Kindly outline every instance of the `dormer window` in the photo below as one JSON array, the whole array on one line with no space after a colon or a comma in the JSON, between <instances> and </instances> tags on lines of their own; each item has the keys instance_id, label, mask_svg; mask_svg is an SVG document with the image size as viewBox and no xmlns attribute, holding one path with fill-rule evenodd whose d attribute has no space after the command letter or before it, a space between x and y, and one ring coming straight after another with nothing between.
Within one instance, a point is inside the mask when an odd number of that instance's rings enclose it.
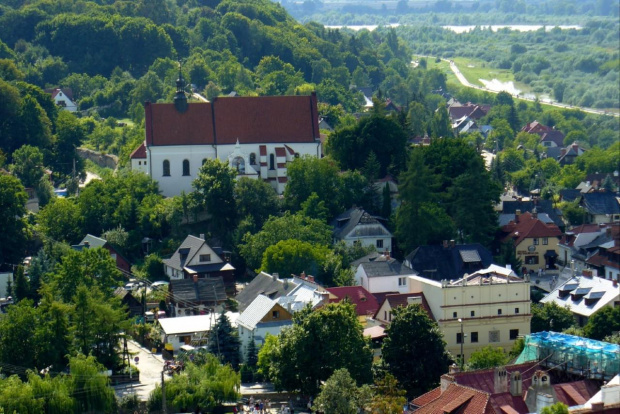
<instances>
[{"instance_id":1,"label":"dormer window","mask_svg":"<svg viewBox=\"0 0 620 414\"><path fill-rule=\"evenodd\" d=\"M199 257L199 261L202 262L210 262L211 260L211 255L209 254L201 254Z\"/></svg>"}]
</instances>

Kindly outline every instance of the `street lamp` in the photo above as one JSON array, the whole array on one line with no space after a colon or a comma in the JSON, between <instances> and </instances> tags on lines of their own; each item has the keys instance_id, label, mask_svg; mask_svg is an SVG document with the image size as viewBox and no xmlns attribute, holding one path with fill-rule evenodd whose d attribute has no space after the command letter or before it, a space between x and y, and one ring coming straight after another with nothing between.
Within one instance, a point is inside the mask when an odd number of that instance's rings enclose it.
<instances>
[{"instance_id":1,"label":"street lamp","mask_svg":"<svg viewBox=\"0 0 620 414\"><path fill-rule=\"evenodd\" d=\"M461 371L463 370L464 362L463 344L464 344L463 324L463 320L460 318L459 317L458 321L460 324L461 331L460 344L460 356L461 354L460 363L460 367Z\"/></svg>"}]
</instances>

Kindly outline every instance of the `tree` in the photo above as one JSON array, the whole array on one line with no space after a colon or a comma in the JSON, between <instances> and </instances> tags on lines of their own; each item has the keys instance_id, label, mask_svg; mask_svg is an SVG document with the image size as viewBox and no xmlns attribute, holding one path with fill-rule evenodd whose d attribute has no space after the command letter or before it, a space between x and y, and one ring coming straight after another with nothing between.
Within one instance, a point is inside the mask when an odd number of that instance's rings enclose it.
<instances>
[{"instance_id":1,"label":"tree","mask_svg":"<svg viewBox=\"0 0 620 414\"><path fill-rule=\"evenodd\" d=\"M53 140L51 154L46 164L50 166L53 171L63 176L69 176L73 171L73 167L75 164L77 173L79 173L83 170L83 162L77 153L77 148L81 145L85 138L85 131L83 126L74 115L67 111L60 111L56 123L56 133Z\"/></svg>"},{"instance_id":2,"label":"tree","mask_svg":"<svg viewBox=\"0 0 620 414\"><path fill-rule=\"evenodd\" d=\"M264 253L261 265L261 270L269 273L278 273L284 277L287 277L292 274L300 274L303 272L321 277L321 273L329 250L327 246L313 244L306 242L293 239L279 241L278 243L267 248Z\"/></svg>"},{"instance_id":3,"label":"tree","mask_svg":"<svg viewBox=\"0 0 620 414\"><path fill-rule=\"evenodd\" d=\"M329 212L323 200L321 200L317 194L313 192L301 205L300 215L301 214L307 217L323 221L327 221L329 214Z\"/></svg>"},{"instance_id":4,"label":"tree","mask_svg":"<svg viewBox=\"0 0 620 414\"><path fill-rule=\"evenodd\" d=\"M408 396L418 396L429 390L438 383L438 378L447 371L450 358L445 348L445 344L440 330L436 323L430 319L425 311L418 304L395 309L392 322L386 330L386 337L382 346L382 354L388 370L404 386Z\"/></svg>"},{"instance_id":5,"label":"tree","mask_svg":"<svg viewBox=\"0 0 620 414\"><path fill-rule=\"evenodd\" d=\"M208 159L200 169L198 176L192 184L199 196L200 201L212 217L211 222L215 230L224 234L227 230L232 228L236 218L236 207L233 190L236 173L225 163L217 159L212 160Z\"/></svg>"},{"instance_id":6,"label":"tree","mask_svg":"<svg viewBox=\"0 0 620 414\"><path fill-rule=\"evenodd\" d=\"M10 175L0 174L0 222L3 228L0 234L0 265L5 264L12 264L19 263L25 255L25 247L28 237L26 223L23 217L26 212L25 205L28 198L23 186L17 178Z\"/></svg>"},{"instance_id":7,"label":"tree","mask_svg":"<svg viewBox=\"0 0 620 414\"><path fill-rule=\"evenodd\" d=\"M336 369L322 386L320 392L314 402L312 407L313 411L340 414L354 414L358 413L360 408L359 401L360 391L355 381L350 375L346 368Z\"/></svg>"},{"instance_id":8,"label":"tree","mask_svg":"<svg viewBox=\"0 0 620 414\"><path fill-rule=\"evenodd\" d=\"M620 331L620 307L604 307L596 312L589 318L587 323L584 328L584 335L590 338L598 340L603 340L606 336L611 335L615 332Z\"/></svg>"},{"instance_id":9,"label":"tree","mask_svg":"<svg viewBox=\"0 0 620 414\"><path fill-rule=\"evenodd\" d=\"M14 276L13 275L14 281L14 300L19 301L28 297L30 291L29 282L25 275L23 266L19 265L16 269Z\"/></svg>"},{"instance_id":10,"label":"tree","mask_svg":"<svg viewBox=\"0 0 620 414\"><path fill-rule=\"evenodd\" d=\"M253 370L256 370L258 363L258 352L254 338L253 336L246 350L245 365Z\"/></svg>"},{"instance_id":11,"label":"tree","mask_svg":"<svg viewBox=\"0 0 620 414\"><path fill-rule=\"evenodd\" d=\"M116 401L114 391L110 386L108 377L104 373L105 369L103 365L99 363L94 356L77 355L76 357L71 358L69 362L72 394L75 396L76 412L112 412L116 405ZM78 392L78 391L88 390L88 392Z\"/></svg>"},{"instance_id":12,"label":"tree","mask_svg":"<svg viewBox=\"0 0 620 414\"><path fill-rule=\"evenodd\" d=\"M278 390L299 390L302 394L315 395L319 392L320 382L328 379L337 369L346 368L357 385L367 383L371 381L371 371L372 355L368 341L364 336L353 305L345 302L335 304L329 304L315 311L308 308L295 314L292 326L282 331L278 336L278 340L267 355L261 351L259 358L263 357L263 361L270 360L269 376Z\"/></svg>"},{"instance_id":13,"label":"tree","mask_svg":"<svg viewBox=\"0 0 620 414\"><path fill-rule=\"evenodd\" d=\"M448 112L445 106L441 105L437 109L433 115L431 122L431 134L433 138L449 138L453 136L452 128Z\"/></svg>"},{"instance_id":14,"label":"tree","mask_svg":"<svg viewBox=\"0 0 620 414\"><path fill-rule=\"evenodd\" d=\"M471 370L484 369L505 365L509 360L502 347L493 347L491 344L473 352L471 355L467 365Z\"/></svg>"},{"instance_id":15,"label":"tree","mask_svg":"<svg viewBox=\"0 0 620 414\"><path fill-rule=\"evenodd\" d=\"M398 380L390 373L385 373L384 377L376 380L375 383L376 386L374 394L370 404L370 407L373 413L392 414L399 414L403 412L403 407L407 405L406 392L399 388Z\"/></svg>"},{"instance_id":16,"label":"tree","mask_svg":"<svg viewBox=\"0 0 620 414\"><path fill-rule=\"evenodd\" d=\"M234 196L238 215L240 218L251 217L254 225L254 232L260 229L269 216L274 215L279 211L280 204L277 193L269 184L262 180L256 180L245 177L243 177L237 181L234 190Z\"/></svg>"},{"instance_id":17,"label":"tree","mask_svg":"<svg viewBox=\"0 0 620 414\"><path fill-rule=\"evenodd\" d=\"M267 248L278 243L279 241L293 239L320 245L330 245L332 237L332 228L324 222L306 217L300 214L291 214L288 212L281 217L270 217L265 223L261 231L255 234L246 233L242 243L239 247L241 255L246 261L248 266L252 269L257 269L260 267L263 255Z\"/></svg>"},{"instance_id":18,"label":"tree","mask_svg":"<svg viewBox=\"0 0 620 414\"><path fill-rule=\"evenodd\" d=\"M241 361L240 348L240 341L238 337L237 330L233 328L228 318L224 312L222 312L214 328L210 331L209 338L209 346L208 350L219 358L222 364L229 364L236 370L237 370Z\"/></svg>"},{"instance_id":19,"label":"tree","mask_svg":"<svg viewBox=\"0 0 620 414\"><path fill-rule=\"evenodd\" d=\"M543 305L539 304L533 304L532 309L531 332L533 333L545 331L550 331L561 332L573 325L575 321L572 313L568 307L562 307L552 302L548 302Z\"/></svg>"},{"instance_id":20,"label":"tree","mask_svg":"<svg viewBox=\"0 0 620 414\"><path fill-rule=\"evenodd\" d=\"M81 228L80 226L82 219L79 208L72 199L58 197L53 199L48 205L41 209L37 217L38 227L42 234L56 241L60 241L70 243L78 242L82 236Z\"/></svg>"},{"instance_id":21,"label":"tree","mask_svg":"<svg viewBox=\"0 0 620 414\"><path fill-rule=\"evenodd\" d=\"M37 353L41 348L41 344L36 343L36 338L33 332L36 332L38 323L37 316L37 312L31 300L23 300L18 303L8 308L7 313L0 321L0 361L20 367L35 368L38 362L36 357ZM28 350L28 352L16 352L16 350Z\"/></svg>"},{"instance_id":22,"label":"tree","mask_svg":"<svg viewBox=\"0 0 620 414\"><path fill-rule=\"evenodd\" d=\"M222 364L214 355L207 353L205 363L200 365L192 363L187 363L183 372L166 381L165 387L166 399L169 408L173 407L177 412L188 412L198 408L210 413L216 406L226 402L237 401L240 396L238 390L241 384L240 375L231 366ZM150 394L147 406L149 412L161 411L162 393L162 388L158 385Z\"/></svg>"},{"instance_id":23,"label":"tree","mask_svg":"<svg viewBox=\"0 0 620 414\"><path fill-rule=\"evenodd\" d=\"M329 212L329 216L332 217L339 213L341 206L339 195L342 189L342 183L337 165L333 161L328 158L319 159L315 157L307 156L295 159L292 163L287 165L288 182L284 192L284 196L285 204L293 211L297 211L301 209L302 203L306 201L313 193L317 195L319 200L324 202Z\"/></svg>"},{"instance_id":24,"label":"tree","mask_svg":"<svg viewBox=\"0 0 620 414\"><path fill-rule=\"evenodd\" d=\"M557 403L551 406L545 407L541 410L541 414L567 414L569 413L568 406L560 402Z\"/></svg>"},{"instance_id":25,"label":"tree","mask_svg":"<svg viewBox=\"0 0 620 414\"><path fill-rule=\"evenodd\" d=\"M10 167L11 172L15 174L22 182L25 187L35 187L38 183L44 173L43 154L39 149L39 148L28 145L24 145L18 149L13 154L13 163Z\"/></svg>"},{"instance_id":26,"label":"tree","mask_svg":"<svg viewBox=\"0 0 620 414\"><path fill-rule=\"evenodd\" d=\"M397 174L404 168L406 161L406 148L407 134L394 118L375 113L369 117L363 118L353 127L338 130L331 135L327 145L330 156L336 160L342 169L363 170L371 153L374 153L380 166L378 173L382 177L388 173Z\"/></svg>"}]
</instances>

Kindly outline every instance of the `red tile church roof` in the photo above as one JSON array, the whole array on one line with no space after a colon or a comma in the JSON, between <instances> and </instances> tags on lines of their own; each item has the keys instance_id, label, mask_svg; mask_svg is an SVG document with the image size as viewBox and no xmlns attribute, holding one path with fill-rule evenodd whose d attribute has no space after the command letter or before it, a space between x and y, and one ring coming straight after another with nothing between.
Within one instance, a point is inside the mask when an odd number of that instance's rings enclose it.
<instances>
[{"instance_id":1,"label":"red tile church roof","mask_svg":"<svg viewBox=\"0 0 620 414\"><path fill-rule=\"evenodd\" d=\"M235 97L219 97L208 103L190 103L187 110L183 113L178 112L173 104L158 104L146 103L145 108L147 146L168 145L196 145L235 144L238 139L241 144L254 143L313 143L319 136L317 105L316 95L308 96Z\"/></svg>"},{"instance_id":2,"label":"red tile church roof","mask_svg":"<svg viewBox=\"0 0 620 414\"><path fill-rule=\"evenodd\" d=\"M130 156L130 159L145 159L147 158L146 153L146 148L144 142L135 150L134 150Z\"/></svg>"}]
</instances>

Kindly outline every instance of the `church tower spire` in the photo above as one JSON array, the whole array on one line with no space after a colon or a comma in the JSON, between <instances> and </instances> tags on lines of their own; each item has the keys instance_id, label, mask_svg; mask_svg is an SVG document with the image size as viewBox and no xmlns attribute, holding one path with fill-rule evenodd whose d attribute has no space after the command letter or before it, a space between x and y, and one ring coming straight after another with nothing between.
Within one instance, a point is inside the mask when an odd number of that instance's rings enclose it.
<instances>
[{"instance_id":1,"label":"church tower spire","mask_svg":"<svg viewBox=\"0 0 620 414\"><path fill-rule=\"evenodd\" d=\"M183 113L187 110L188 106L187 98L184 90L185 86L185 82L182 75L181 67L181 61L179 61L179 75L176 84L177 90L174 99L174 105L178 112Z\"/></svg>"}]
</instances>

